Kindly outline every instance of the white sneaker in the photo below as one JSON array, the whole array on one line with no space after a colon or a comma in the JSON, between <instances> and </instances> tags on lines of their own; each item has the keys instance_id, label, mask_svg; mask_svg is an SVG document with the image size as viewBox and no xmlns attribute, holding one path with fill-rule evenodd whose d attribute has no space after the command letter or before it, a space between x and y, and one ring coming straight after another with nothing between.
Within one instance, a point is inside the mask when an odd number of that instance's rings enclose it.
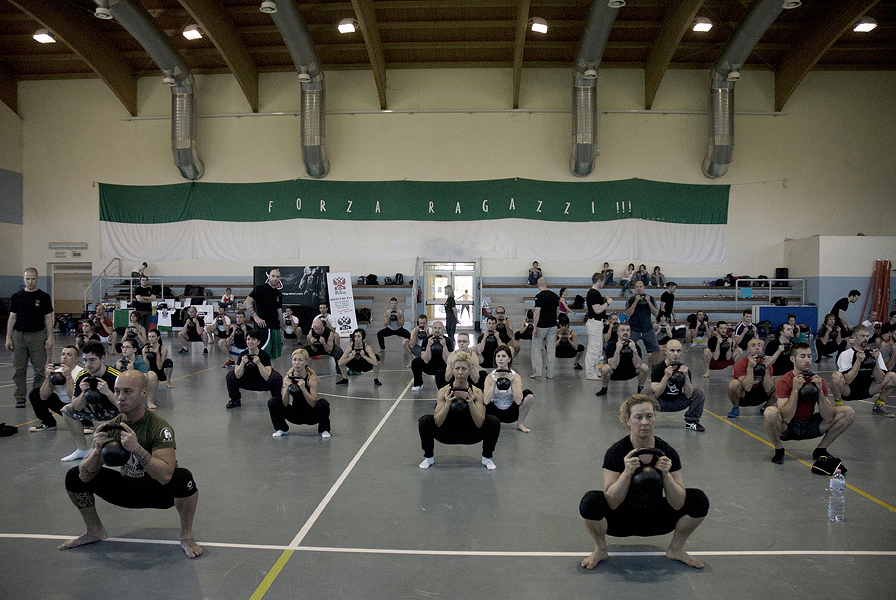
<instances>
[{"instance_id":1,"label":"white sneaker","mask_svg":"<svg viewBox=\"0 0 896 600\"><path fill-rule=\"evenodd\" d=\"M54 430L57 428L54 426L48 426L42 423L35 426L29 427L29 432L38 432L50 430Z\"/></svg>"},{"instance_id":2,"label":"white sneaker","mask_svg":"<svg viewBox=\"0 0 896 600\"><path fill-rule=\"evenodd\" d=\"M80 460L87 456L88 452L87 450L76 449L73 453L62 458L60 462L69 462L73 461Z\"/></svg>"},{"instance_id":3,"label":"white sneaker","mask_svg":"<svg viewBox=\"0 0 896 600\"><path fill-rule=\"evenodd\" d=\"M495 464L492 460L493 459L483 457L482 460L482 464L489 470L494 470L497 468Z\"/></svg>"},{"instance_id":4,"label":"white sneaker","mask_svg":"<svg viewBox=\"0 0 896 600\"><path fill-rule=\"evenodd\" d=\"M284 430L276 430L272 435L272 437L277 438L284 437L288 435L288 431Z\"/></svg>"},{"instance_id":5,"label":"white sneaker","mask_svg":"<svg viewBox=\"0 0 896 600\"><path fill-rule=\"evenodd\" d=\"M329 431L325 431L320 434L322 439L328 439L332 436L331 435Z\"/></svg>"},{"instance_id":6,"label":"white sneaker","mask_svg":"<svg viewBox=\"0 0 896 600\"><path fill-rule=\"evenodd\" d=\"M434 463L434 458L432 457L427 457L418 465L420 469L427 469L431 467Z\"/></svg>"},{"instance_id":7,"label":"white sneaker","mask_svg":"<svg viewBox=\"0 0 896 600\"><path fill-rule=\"evenodd\" d=\"M423 387L422 385L418 386L413 386L411 389L412 392L422 391Z\"/></svg>"},{"instance_id":8,"label":"white sneaker","mask_svg":"<svg viewBox=\"0 0 896 600\"><path fill-rule=\"evenodd\" d=\"M83 429L83 433L86 435L92 434L95 432L95 428L93 427L84 427Z\"/></svg>"}]
</instances>

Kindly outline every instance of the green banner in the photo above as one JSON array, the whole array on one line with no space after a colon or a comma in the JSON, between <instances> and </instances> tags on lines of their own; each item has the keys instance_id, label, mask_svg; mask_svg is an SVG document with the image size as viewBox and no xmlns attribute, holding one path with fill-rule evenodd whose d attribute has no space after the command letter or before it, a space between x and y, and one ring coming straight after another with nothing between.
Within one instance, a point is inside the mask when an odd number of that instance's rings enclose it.
<instances>
[{"instance_id":1,"label":"green banner","mask_svg":"<svg viewBox=\"0 0 896 600\"><path fill-rule=\"evenodd\" d=\"M512 218L568 222L606 221L632 218L673 223L706 224L723 224L727 222L729 186L680 184L635 179L599 182L551 182L515 178L499 180L455 182L388 181L372 182L297 180L279 182L234 184L194 182L157 186L133 186L100 184L100 220L108 222L150 224L198 220L236 222L256 222L295 219L363 220L470 221Z\"/></svg>"}]
</instances>

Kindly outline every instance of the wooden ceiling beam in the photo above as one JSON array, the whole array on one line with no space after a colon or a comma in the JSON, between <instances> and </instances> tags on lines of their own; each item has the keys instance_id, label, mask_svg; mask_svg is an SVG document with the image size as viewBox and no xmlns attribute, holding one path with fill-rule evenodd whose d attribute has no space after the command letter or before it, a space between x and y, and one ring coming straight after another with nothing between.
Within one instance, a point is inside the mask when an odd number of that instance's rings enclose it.
<instances>
[{"instance_id":1,"label":"wooden ceiling beam","mask_svg":"<svg viewBox=\"0 0 896 600\"><path fill-rule=\"evenodd\" d=\"M10 2L53 33L56 38L66 44L94 71L98 74L124 105L132 117L137 115L137 85L136 78L130 66L115 46L109 41L97 20L90 14L69 3L52 0L10 0Z\"/></svg>"},{"instance_id":2,"label":"wooden ceiling beam","mask_svg":"<svg viewBox=\"0 0 896 600\"><path fill-rule=\"evenodd\" d=\"M351 2L366 46L382 110L387 110L386 87L386 71L384 54L380 34L371 0L352 0Z\"/></svg>"},{"instance_id":3,"label":"wooden ceiling beam","mask_svg":"<svg viewBox=\"0 0 896 600\"><path fill-rule=\"evenodd\" d=\"M220 0L178 0L215 46L235 77L245 96L253 113L259 111L259 88L257 67L244 40L240 35L235 25Z\"/></svg>"},{"instance_id":4,"label":"wooden ceiling beam","mask_svg":"<svg viewBox=\"0 0 896 600\"><path fill-rule=\"evenodd\" d=\"M786 103L804 78L831 46L870 9L877 4L879 0L839 0L823 3L804 28L797 33L797 39L792 48L783 58L775 75L775 111L781 111Z\"/></svg>"},{"instance_id":5,"label":"wooden ceiling beam","mask_svg":"<svg viewBox=\"0 0 896 600\"><path fill-rule=\"evenodd\" d=\"M523 60L529 16L530 0L519 0L517 15L513 60L513 100L512 105L513 109L519 109L519 100L521 81L521 72Z\"/></svg>"},{"instance_id":6,"label":"wooden ceiling beam","mask_svg":"<svg viewBox=\"0 0 896 600\"><path fill-rule=\"evenodd\" d=\"M664 75L679 45L690 25L693 21L704 0L683 0L674 4L667 12L645 66L645 109L650 110Z\"/></svg>"}]
</instances>

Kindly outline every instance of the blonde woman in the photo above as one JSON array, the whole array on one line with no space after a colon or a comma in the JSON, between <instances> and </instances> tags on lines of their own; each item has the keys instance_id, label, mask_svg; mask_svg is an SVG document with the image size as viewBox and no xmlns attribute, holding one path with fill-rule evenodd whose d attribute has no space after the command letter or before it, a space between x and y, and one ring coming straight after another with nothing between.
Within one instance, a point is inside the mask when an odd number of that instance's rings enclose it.
<instances>
[{"instance_id":1,"label":"blonde woman","mask_svg":"<svg viewBox=\"0 0 896 600\"><path fill-rule=\"evenodd\" d=\"M293 351L291 358L292 365L283 379L281 398L272 397L267 404L274 429L273 438L279 438L288 435L289 428L287 421L297 424L318 425L318 431L322 439L330 439L330 409L327 400L319 397L318 390L320 380L312 369L308 367L309 355L307 351L301 348Z\"/></svg>"}]
</instances>

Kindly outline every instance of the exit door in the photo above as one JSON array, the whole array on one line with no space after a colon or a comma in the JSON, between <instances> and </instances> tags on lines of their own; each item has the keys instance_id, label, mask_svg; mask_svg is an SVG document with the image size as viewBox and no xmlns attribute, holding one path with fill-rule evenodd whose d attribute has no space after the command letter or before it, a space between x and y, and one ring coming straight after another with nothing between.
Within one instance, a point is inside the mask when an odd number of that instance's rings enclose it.
<instances>
[{"instance_id":1,"label":"exit door","mask_svg":"<svg viewBox=\"0 0 896 600\"><path fill-rule=\"evenodd\" d=\"M453 287L453 293L457 306L460 328L472 327L476 320L477 282L476 263L434 262L428 262L423 265L425 288L424 296L425 312L430 321L437 320L445 322L446 314L444 305L448 297L448 286Z\"/></svg>"}]
</instances>

